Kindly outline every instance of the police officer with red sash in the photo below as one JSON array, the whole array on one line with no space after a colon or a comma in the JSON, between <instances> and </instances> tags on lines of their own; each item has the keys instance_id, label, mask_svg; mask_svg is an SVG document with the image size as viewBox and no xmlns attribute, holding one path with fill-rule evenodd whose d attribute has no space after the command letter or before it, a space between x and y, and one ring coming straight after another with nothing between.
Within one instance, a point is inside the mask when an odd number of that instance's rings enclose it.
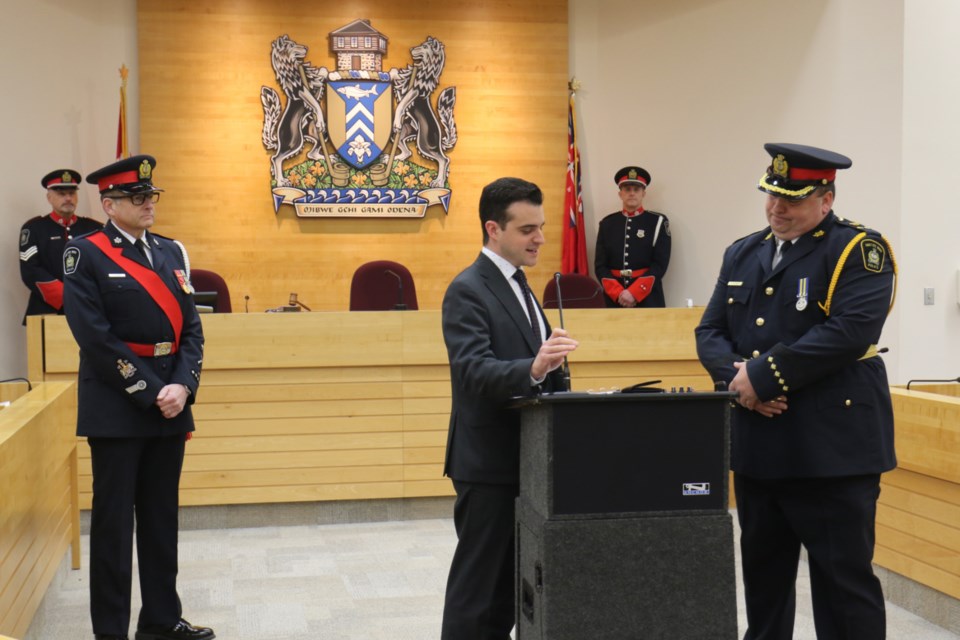
<instances>
[{"instance_id":1,"label":"police officer with red sash","mask_svg":"<svg viewBox=\"0 0 960 640\"><path fill-rule=\"evenodd\" d=\"M194 428L191 406L198 390L203 354L202 327L193 302L187 255L180 243L147 231L155 222L155 205L162 190L153 185L154 157L143 155L120 160L87 176L87 182L98 186L108 223L100 230L68 242L63 255L64 305L67 321L80 348L78 420L77 435L87 437L92 453L93 493L90 539L90 593L93 630L97 639L127 639L130 618L133 541L136 536L142 604L135 640L207 640L215 637L212 629L193 626L183 619L177 590L178 493L185 443Z\"/></svg>"},{"instance_id":2,"label":"police officer with red sash","mask_svg":"<svg viewBox=\"0 0 960 640\"><path fill-rule=\"evenodd\" d=\"M880 584L872 569L876 510L881 474L895 467L893 412L885 366L876 346L893 300L896 266L890 245L879 233L833 213L836 171L852 166L850 158L828 150L797 144L770 143L764 146L772 159L758 186L764 192L767 227L738 240L726 249L715 289L695 333L699 358L714 380L725 382L740 395L731 415L732 464L741 537L741 553L747 621L745 640L793 640L796 582L801 546L807 549L816 636L820 640L882 640L885 636L884 600Z\"/></svg>"},{"instance_id":3,"label":"police officer with red sash","mask_svg":"<svg viewBox=\"0 0 960 640\"><path fill-rule=\"evenodd\" d=\"M77 216L78 189L81 178L79 173L70 169L57 169L44 176L41 181L52 209L50 214L31 218L21 228L19 240L21 279L31 292L24 318L29 315L55 314L62 313L63 284L62 257L66 243L71 239L98 229L103 225L92 218Z\"/></svg>"}]
</instances>

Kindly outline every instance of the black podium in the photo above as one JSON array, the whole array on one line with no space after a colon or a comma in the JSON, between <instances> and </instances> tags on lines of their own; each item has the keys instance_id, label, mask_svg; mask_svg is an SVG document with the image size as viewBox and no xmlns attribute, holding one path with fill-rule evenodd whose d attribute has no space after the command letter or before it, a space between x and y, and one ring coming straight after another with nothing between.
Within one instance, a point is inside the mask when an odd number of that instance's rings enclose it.
<instances>
[{"instance_id":1,"label":"black podium","mask_svg":"<svg viewBox=\"0 0 960 640\"><path fill-rule=\"evenodd\" d=\"M729 393L569 394L545 395L522 403L520 494L517 504L517 640L645 639L722 640L738 638L732 518L728 511L729 427Z\"/></svg>"}]
</instances>

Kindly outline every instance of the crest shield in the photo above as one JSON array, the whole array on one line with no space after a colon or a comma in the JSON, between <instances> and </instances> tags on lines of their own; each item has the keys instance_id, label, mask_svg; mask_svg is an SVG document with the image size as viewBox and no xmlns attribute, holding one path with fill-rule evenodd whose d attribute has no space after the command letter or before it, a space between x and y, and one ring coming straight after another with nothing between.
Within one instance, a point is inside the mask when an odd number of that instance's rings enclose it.
<instances>
[{"instance_id":1,"label":"crest shield","mask_svg":"<svg viewBox=\"0 0 960 640\"><path fill-rule=\"evenodd\" d=\"M383 153L390 137L393 117L393 84L387 81L359 79L329 81L326 105L328 134L337 152L345 162L357 169L363 169L374 163Z\"/></svg>"}]
</instances>

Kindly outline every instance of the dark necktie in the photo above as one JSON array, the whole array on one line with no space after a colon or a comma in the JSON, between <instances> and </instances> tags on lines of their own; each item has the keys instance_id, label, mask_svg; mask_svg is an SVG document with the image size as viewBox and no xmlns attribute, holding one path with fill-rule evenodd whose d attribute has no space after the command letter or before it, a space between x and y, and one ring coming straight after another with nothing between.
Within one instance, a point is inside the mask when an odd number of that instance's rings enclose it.
<instances>
[{"instance_id":1,"label":"dark necktie","mask_svg":"<svg viewBox=\"0 0 960 640\"><path fill-rule=\"evenodd\" d=\"M513 277L519 284L525 303L534 337L535 343L539 345L542 341L539 319L534 301L532 292L529 287L524 273L520 268L513 273Z\"/></svg>"},{"instance_id":2,"label":"dark necktie","mask_svg":"<svg viewBox=\"0 0 960 640\"><path fill-rule=\"evenodd\" d=\"M137 240L134 244L137 250L146 261L148 265L152 268L152 263L146 249L144 242L141 240Z\"/></svg>"},{"instance_id":3,"label":"dark necktie","mask_svg":"<svg viewBox=\"0 0 960 640\"><path fill-rule=\"evenodd\" d=\"M783 258L787 252L789 250L793 247L794 243L790 241L783 241L777 249L774 256L772 264L772 268L776 268L776 267Z\"/></svg>"}]
</instances>

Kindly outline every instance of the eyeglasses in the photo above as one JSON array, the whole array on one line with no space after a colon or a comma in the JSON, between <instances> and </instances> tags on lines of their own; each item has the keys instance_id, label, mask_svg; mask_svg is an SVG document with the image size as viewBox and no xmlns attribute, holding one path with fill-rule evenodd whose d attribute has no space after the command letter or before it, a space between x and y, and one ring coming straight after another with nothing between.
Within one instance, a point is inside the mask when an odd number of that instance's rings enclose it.
<instances>
[{"instance_id":1,"label":"eyeglasses","mask_svg":"<svg viewBox=\"0 0 960 640\"><path fill-rule=\"evenodd\" d=\"M112 199L129 199L134 206L141 206L148 200L152 203L156 203L160 198L160 191L155 191L153 192L128 195L112 196L107 196Z\"/></svg>"}]
</instances>

